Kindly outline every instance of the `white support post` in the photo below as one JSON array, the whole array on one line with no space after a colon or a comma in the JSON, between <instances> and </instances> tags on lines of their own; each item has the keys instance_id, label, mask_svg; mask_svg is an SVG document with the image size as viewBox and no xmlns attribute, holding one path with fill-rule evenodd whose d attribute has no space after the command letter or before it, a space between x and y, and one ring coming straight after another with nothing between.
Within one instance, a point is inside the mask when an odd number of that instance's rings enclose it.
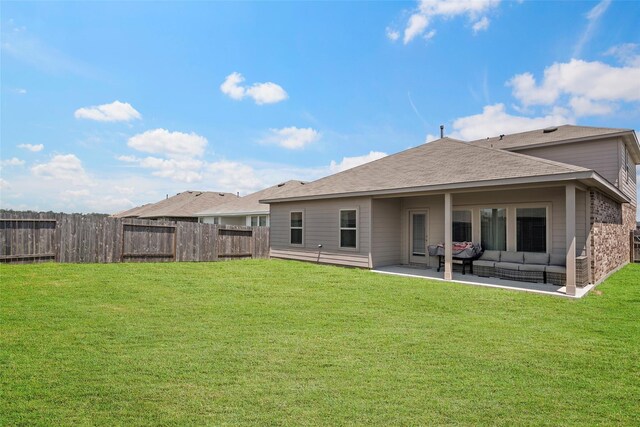
<instances>
[{"instance_id":1,"label":"white support post","mask_svg":"<svg viewBox=\"0 0 640 427\"><path fill-rule=\"evenodd\" d=\"M566 295L576 296L576 216L575 193L576 191L575 184L571 183L566 185L565 189L566 197L565 209L566 215Z\"/></svg>"},{"instance_id":2,"label":"white support post","mask_svg":"<svg viewBox=\"0 0 640 427\"><path fill-rule=\"evenodd\" d=\"M444 198L444 238L445 263L444 270L444 280L452 280L452 198L451 193L445 193Z\"/></svg>"}]
</instances>

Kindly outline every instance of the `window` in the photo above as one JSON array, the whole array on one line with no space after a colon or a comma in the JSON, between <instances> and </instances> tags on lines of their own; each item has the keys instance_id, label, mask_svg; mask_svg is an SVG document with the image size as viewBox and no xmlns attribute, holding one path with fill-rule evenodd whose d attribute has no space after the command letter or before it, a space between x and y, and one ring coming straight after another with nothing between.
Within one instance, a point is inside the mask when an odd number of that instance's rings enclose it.
<instances>
[{"instance_id":1,"label":"window","mask_svg":"<svg viewBox=\"0 0 640 427\"><path fill-rule=\"evenodd\" d=\"M485 208L480 210L481 216L481 245L484 250L506 250L506 208Z\"/></svg>"},{"instance_id":2,"label":"window","mask_svg":"<svg viewBox=\"0 0 640 427\"><path fill-rule=\"evenodd\" d=\"M629 182L631 175L630 171L629 158L629 153L626 147L624 149L624 166L626 174L626 181Z\"/></svg>"},{"instance_id":3,"label":"window","mask_svg":"<svg viewBox=\"0 0 640 427\"><path fill-rule=\"evenodd\" d=\"M452 213L453 220L452 227L452 240L458 242L471 242L473 238L472 237L472 219L471 211L467 210L463 210L455 211L455 209Z\"/></svg>"},{"instance_id":4,"label":"window","mask_svg":"<svg viewBox=\"0 0 640 427\"><path fill-rule=\"evenodd\" d=\"M295 212L290 212L290 243L293 244L302 245L303 241L303 212L299 211Z\"/></svg>"},{"instance_id":5,"label":"window","mask_svg":"<svg viewBox=\"0 0 640 427\"><path fill-rule=\"evenodd\" d=\"M260 215L258 216L251 216L251 225L252 227L259 226L266 226L267 224L267 216L265 215Z\"/></svg>"},{"instance_id":6,"label":"window","mask_svg":"<svg viewBox=\"0 0 640 427\"><path fill-rule=\"evenodd\" d=\"M516 229L517 251L536 252L546 252L547 248L547 229L546 208L543 207L539 208L516 208Z\"/></svg>"},{"instance_id":7,"label":"window","mask_svg":"<svg viewBox=\"0 0 640 427\"><path fill-rule=\"evenodd\" d=\"M353 209L351 210L340 210L340 248L357 248L357 210Z\"/></svg>"}]
</instances>

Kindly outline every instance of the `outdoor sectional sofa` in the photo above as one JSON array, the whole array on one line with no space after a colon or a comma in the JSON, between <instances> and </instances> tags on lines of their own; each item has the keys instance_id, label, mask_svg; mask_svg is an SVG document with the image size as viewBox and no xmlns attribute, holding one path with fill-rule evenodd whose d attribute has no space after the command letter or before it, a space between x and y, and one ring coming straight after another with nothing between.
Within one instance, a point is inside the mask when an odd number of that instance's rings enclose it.
<instances>
[{"instance_id":1,"label":"outdoor sectional sofa","mask_svg":"<svg viewBox=\"0 0 640 427\"><path fill-rule=\"evenodd\" d=\"M500 251L486 250L478 260L474 261L474 273L479 276L488 277L496 277L511 280L545 283L549 283L561 286L566 284L566 256L543 253Z\"/></svg>"}]
</instances>

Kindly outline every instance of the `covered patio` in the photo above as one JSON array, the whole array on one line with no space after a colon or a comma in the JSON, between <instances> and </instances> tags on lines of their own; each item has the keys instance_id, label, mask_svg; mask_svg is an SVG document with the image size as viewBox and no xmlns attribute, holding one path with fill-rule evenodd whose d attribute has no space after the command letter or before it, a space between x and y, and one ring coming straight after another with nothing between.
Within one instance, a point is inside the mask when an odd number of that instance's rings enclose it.
<instances>
[{"instance_id":1,"label":"covered patio","mask_svg":"<svg viewBox=\"0 0 640 427\"><path fill-rule=\"evenodd\" d=\"M372 271L390 274L397 274L558 295L580 297L590 290L587 284L592 283L589 267L590 249L588 244L590 200L587 186L573 180L559 181L554 181L495 187L469 188L446 191L372 198ZM563 278L556 286L550 283L531 283L486 273L481 276L454 271L453 242L470 242L481 245L482 249L516 254L533 253L546 254L549 267L561 266ZM437 244L443 248L442 260L429 253L426 248ZM549 256L558 260L558 264L548 261Z\"/></svg>"},{"instance_id":2,"label":"covered patio","mask_svg":"<svg viewBox=\"0 0 640 427\"><path fill-rule=\"evenodd\" d=\"M558 286L546 283L537 283L508 280L491 277L481 277L468 273L464 274L460 271L454 270L451 274L451 279L444 279L444 272L437 272L436 268L405 265L393 265L376 268L371 270L374 273L441 281L453 282L468 285L488 287L556 296L570 298L582 298L595 286L591 284L583 287L576 287L575 294L567 293L566 286Z\"/></svg>"}]
</instances>

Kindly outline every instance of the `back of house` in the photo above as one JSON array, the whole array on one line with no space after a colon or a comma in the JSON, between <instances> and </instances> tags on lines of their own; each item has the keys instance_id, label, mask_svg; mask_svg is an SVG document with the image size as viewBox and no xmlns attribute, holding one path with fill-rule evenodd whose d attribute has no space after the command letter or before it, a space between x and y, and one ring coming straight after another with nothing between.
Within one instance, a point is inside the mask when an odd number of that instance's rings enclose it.
<instances>
[{"instance_id":1,"label":"back of house","mask_svg":"<svg viewBox=\"0 0 640 427\"><path fill-rule=\"evenodd\" d=\"M443 138L313 182L261 201L271 205L271 256L368 268L399 264L433 267L438 266L438 259L428 255L427 246L443 243L446 239L477 242L488 250L534 252L565 257L570 271L576 269L586 283L596 283L631 259L630 234L636 225L637 196L636 165L640 163L640 146L634 130L599 128L568 125L466 142ZM568 280L575 280L575 271L571 271Z\"/></svg>"}]
</instances>

